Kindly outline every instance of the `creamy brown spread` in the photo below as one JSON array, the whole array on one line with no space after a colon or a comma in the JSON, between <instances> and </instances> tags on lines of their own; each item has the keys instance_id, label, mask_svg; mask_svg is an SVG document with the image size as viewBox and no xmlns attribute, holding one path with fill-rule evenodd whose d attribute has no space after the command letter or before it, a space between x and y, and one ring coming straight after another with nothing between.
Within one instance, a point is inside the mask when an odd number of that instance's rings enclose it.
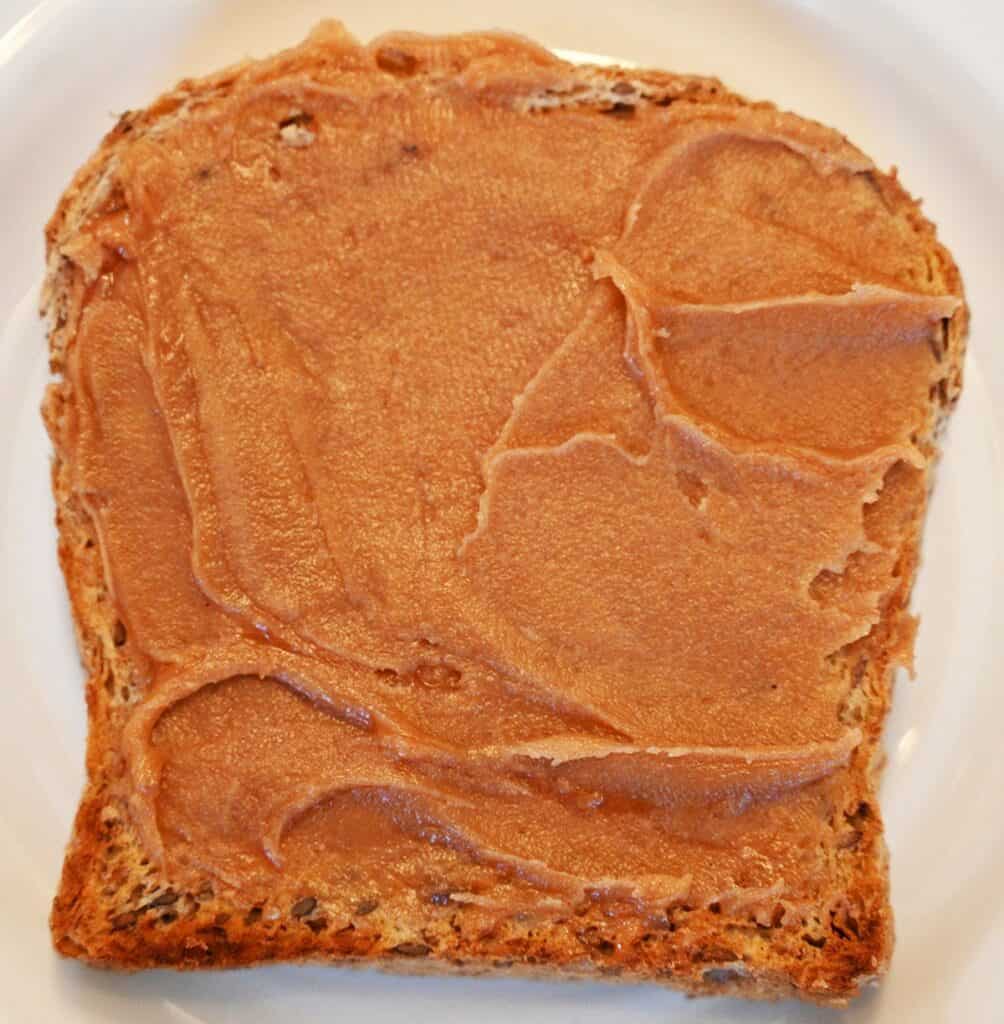
<instances>
[{"instance_id":1,"label":"creamy brown spread","mask_svg":"<svg viewBox=\"0 0 1004 1024\"><path fill-rule=\"evenodd\" d=\"M896 581L902 496L922 487L939 354L934 340L959 300L932 293L924 245L886 205L869 161L831 131L767 109L695 104L541 102L575 92L575 71L536 47L505 37L383 40L366 49L332 30L273 62L254 66L119 151L119 199L65 252L89 277L87 300L66 368L74 399L67 459L97 527L111 593L139 674L124 725L122 787L149 850L174 873L208 872L258 898L281 887L329 894L444 892L483 905L566 905L587 897L654 902L809 898L826 881L825 834L840 773L862 738L840 715L850 685L831 658L873 628Z\"/></svg>"}]
</instances>

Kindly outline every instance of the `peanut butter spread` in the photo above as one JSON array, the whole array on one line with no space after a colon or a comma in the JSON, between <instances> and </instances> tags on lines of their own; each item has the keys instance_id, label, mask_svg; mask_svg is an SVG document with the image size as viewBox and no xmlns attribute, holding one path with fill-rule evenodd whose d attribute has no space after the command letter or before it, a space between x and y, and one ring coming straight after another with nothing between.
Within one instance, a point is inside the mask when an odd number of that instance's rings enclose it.
<instances>
[{"instance_id":1,"label":"peanut butter spread","mask_svg":"<svg viewBox=\"0 0 1004 1024\"><path fill-rule=\"evenodd\" d=\"M932 286L923 243L885 203L869 160L832 131L767 108L643 99L629 82L607 99L589 93L582 73L529 43L503 36L385 38L365 48L328 26L301 48L246 69L160 120L119 152L109 200L62 255L82 267L88 287L66 370L75 397L66 456L98 530L107 581L138 675L123 727L121 791L149 851L178 876L209 873L255 898L277 891L412 896L435 891L488 907L567 906L583 899L770 903L812 899L826 882L826 829L840 772L862 739L843 711L850 685L833 658L875 626L896 583L902 527L923 490L943 324L960 303Z\"/></svg>"}]
</instances>

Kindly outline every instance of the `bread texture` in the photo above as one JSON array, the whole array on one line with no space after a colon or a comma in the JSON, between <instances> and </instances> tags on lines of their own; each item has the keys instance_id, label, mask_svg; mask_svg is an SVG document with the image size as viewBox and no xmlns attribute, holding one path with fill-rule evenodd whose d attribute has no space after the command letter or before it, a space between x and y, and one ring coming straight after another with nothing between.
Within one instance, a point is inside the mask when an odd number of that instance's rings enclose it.
<instances>
[{"instance_id":1,"label":"bread texture","mask_svg":"<svg viewBox=\"0 0 1004 1024\"><path fill-rule=\"evenodd\" d=\"M938 423L929 436L915 439L927 462L920 477L897 491L897 582L872 630L834 655L831 668L850 688L842 714L863 736L844 768L843 801L832 810L833 855L827 869L841 898L798 920L779 910L766 920L740 905L669 906L660 919L626 912L611 916L601 904L587 902L557 920L522 911L503 918L476 904L438 896L403 906L366 890L348 896L353 912L330 908L310 890L282 902L244 900L240 892L208 874L200 887L182 887L145 844L126 803L112 793L111 780L121 774L122 723L141 696L132 641L119 619L102 556L101 538L65 456L76 396L65 374L91 286L80 262L67 258L86 223L116 204L119 158L134 142L223 99L240 83L309 75L328 58L332 29L269 61L242 64L206 78L184 81L145 110L124 113L71 183L46 229L48 265L42 306L48 319L51 368L56 377L45 398L44 418L56 451L51 469L61 559L87 679L87 780L50 919L57 951L100 967L204 969L290 961L373 967L411 973L478 974L657 982L687 992L761 998L797 997L840 1006L886 970L894 939L877 784L883 758L880 739L897 665L907 659L915 624L908 610L940 428L959 395L968 316L964 305L946 322L937 357L943 374L929 395ZM540 110L568 103L601 117L638 106L675 104L772 110L731 93L716 80L657 72L582 66L568 72L579 85L573 93L540 95ZM928 289L961 297L960 272L915 202L892 174L868 173L884 205L923 243L927 256ZM373 43L379 61L425 74L401 37L389 49Z\"/></svg>"}]
</instances>

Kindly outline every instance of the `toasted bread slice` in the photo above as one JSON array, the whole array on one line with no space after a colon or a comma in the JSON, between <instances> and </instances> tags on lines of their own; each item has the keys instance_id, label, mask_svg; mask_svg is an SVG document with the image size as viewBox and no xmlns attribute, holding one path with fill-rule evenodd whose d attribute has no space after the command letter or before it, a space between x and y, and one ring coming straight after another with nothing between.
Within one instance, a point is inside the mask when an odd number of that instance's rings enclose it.
<instances>
[{"instance_id":1,"label":"toasted bread slice","mask_svg":"<svg viewBox=\"0 0 1004 1024\"><path fill-rule=\"evenodd\" d=\"M55 381L45 399L62 561L88 681L88 778L50 920L57 950L98 966L204 968L296 960L412 971L657 981L688 992L843 1003L886 969L893 938L876 782L895 666L908 663L915 624L907 610L939 427L959 394L967 319L959 273L914 199L835 132L733 95L713 79L566 64L534 45L502 35L384 37L365 48L327 24L296 49L180 85L143 111L125 113L66 191L47 229L49 264L44 296Z\"/></svg>"}]
</instances>

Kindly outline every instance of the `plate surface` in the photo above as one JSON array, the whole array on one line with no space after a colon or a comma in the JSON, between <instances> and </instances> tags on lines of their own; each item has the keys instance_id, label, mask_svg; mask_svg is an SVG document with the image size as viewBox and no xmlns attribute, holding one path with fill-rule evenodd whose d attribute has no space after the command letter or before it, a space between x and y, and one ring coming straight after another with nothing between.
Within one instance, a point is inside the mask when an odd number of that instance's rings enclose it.
<instances>
[{"instance_id":1,"label":"plate surface","mask_svg":"<svg viewBox=\"0 0 1004 1024\"><path fill-rule=\"evenodd\" d=\"M62 962L50 951L46 920L81 785L85 726L80 670L56 554L47 471L49 447L37 411L47 376L44 335L34 312L43 259L41 229L63 186L122 109L144 105L182 75L206 72L246 55L262 55L299 40L316 20L336 9L331 3L185 0L165 5L47 0L0 38L0 108L7 139L0 157L0 448L0 660L5 676L0 699L0 764L4 812L0 817L0 990L11 1022L205 1022L326 1021L362 1013L375 1024L392 1021L551 1021L988 1021L1004 1015L1004 759L998 755L1004 679L1004 537L1004 346L995 346L994 332L1004 320L1004 290L1000 286L1000 242L1004 233L1004 76L992 73L985 36L995 32L990 4L956 3L952 9L977 37L970 61L958 56L965 33L948 31L939 49L925 32L938 24L931 4L884 6L863 0L782 4L765 0L634 0L611 8L589 0L514 0L472 8L457 1L339 3L339 16L363 39L394 27L444 31L505 25L551 45L679 70L716 74L738 90L838 126L885 167L895 161L909 190L921 196L963 271L974 315L965 394L951 425L926 532L924 563L913 606L922 615L915 682L901 680L885 737L889 757L882 796L891 853L898 945L888 982L842 1015L789 1003L758 1007L725 1000L689 1001L655 987L416 979L312 968L272 968L226 974L117 976ZM13 17L0 9L0 27Z\"/></svg>"}]
</instances>

